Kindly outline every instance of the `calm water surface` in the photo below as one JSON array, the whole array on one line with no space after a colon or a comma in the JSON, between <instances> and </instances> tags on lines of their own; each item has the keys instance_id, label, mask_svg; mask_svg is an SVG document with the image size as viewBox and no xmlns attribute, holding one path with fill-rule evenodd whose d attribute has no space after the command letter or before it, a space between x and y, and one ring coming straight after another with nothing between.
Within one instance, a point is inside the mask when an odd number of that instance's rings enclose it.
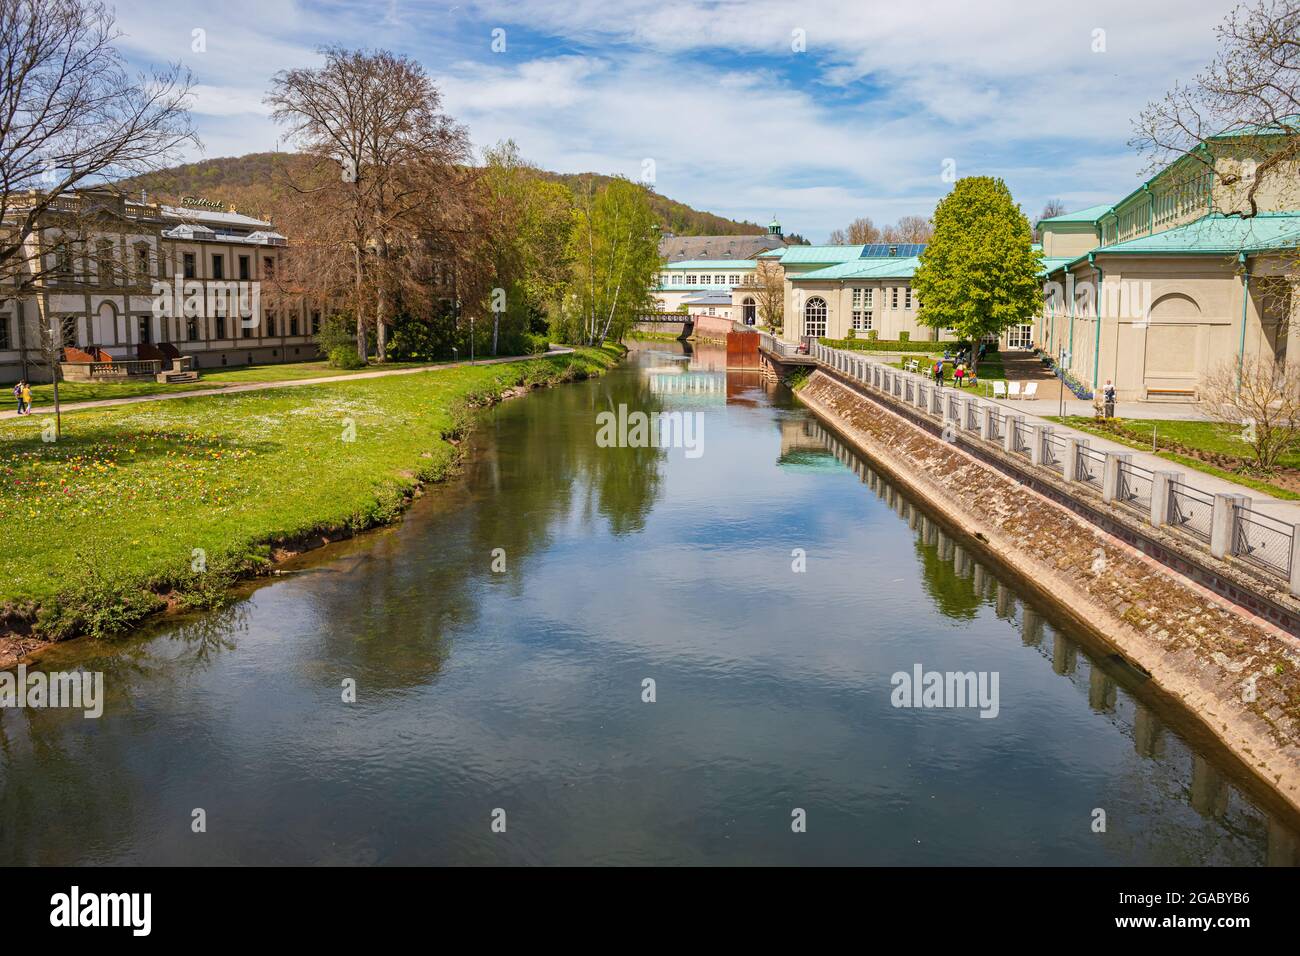
<instances>
[{"instance_id":1,"label":"calm water surface","mask_svg":"<svg viewBox=\"0 0 1300 956\"><path fill-rule=\"evenodd\" d=\"M1294 864L1298 824L1123 662L1062 630L847 450L784 390L710 369L718 355L684 356L647 349L607 377L510 401L485 417L464 476L419 502L401 526L308 557L221 612L163 624L121 643L59 647L41 666L103 670L110 698L102 720L49 711L0 711L0 863L330 864L509 863ZM929 670L998 672L1001 712L992 720L971 709L894 709L889 676L919 663ZM703 413L703 451L596 448L596 413L618 407ZM792 809L807 811L807 833L791 832ZM190 832L193 809L206 810L207 833ZM492 549L505 549L506 573L492 573ZM341 702L341 683L356 680L358 701ZM1106 833L1093 833L1094 809L1106 811ZM490 829L495 809L505 810L506 833ZM644 679L655 681L656 703L642 702ZM795 548L806 553L806 572L792 571Z\"/></svg>"}]
</instances>

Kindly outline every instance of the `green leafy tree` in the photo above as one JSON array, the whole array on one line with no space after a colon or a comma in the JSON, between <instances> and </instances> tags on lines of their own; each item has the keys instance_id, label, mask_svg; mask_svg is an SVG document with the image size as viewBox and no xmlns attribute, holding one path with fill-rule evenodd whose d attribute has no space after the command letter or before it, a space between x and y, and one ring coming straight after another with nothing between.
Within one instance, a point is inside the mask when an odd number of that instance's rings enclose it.
<instances>
[{"instance_id":1,"label":"green leafy tree","mask_svg":"<svg viewBox=\"0 0 1300 956\"><path fill-rule=\"evenodd\" d=\"M561 341L599 346L609 339L620 342L637 315L651 308L651 290L660 265L655 218L643 189L624 179L616 179L603 186L594 196L589 192L582 196L573 217L568 246L571 273L554 332Z\"/></svg>"},{"instance_id":2,"label":"green leafy tree","mask_svg":"<svg viewBox=\"0 0 1300 956\"><path fill-rule=\"evenodd\" d=\"M1032 248L1032 230L1001 178L969 177L958 180L951 192L938 204L933 218L934 234L922 255L912 285L922 306L917 321L936 329L952 328L961 338L976 343L1011 326L1031 320L1041 307L1042 295L1038 273L1042 256ZM973 368L977 358L976 351L972 358Z\"/></svg>"}]
</instances>

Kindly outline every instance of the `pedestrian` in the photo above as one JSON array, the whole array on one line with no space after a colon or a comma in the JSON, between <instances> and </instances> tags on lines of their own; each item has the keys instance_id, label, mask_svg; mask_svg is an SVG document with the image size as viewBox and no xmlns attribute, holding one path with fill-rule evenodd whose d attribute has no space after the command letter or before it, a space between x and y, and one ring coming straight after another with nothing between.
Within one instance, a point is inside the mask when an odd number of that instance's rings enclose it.
<instances>
[{"instance_id":1,"label":"pedestrian","mask_svg":"<svg viewBox=\"0 0 1300 956\"><path fill-rule=\"evenodd\" d=\"M1104 415L1107 419L1115 417L1116 391L1111 379L1107 379L1103 390L1104 404Z\"/></svg>"},{"instance_id":2,"label":"pedestrian","mask_svg":"<svg viewBox=\"0 0 1300 956\"><path fill-rule=\"evenodd\" d=\"M17 414L22 416L23 412L22 389L23 384L21 380L14 384L12 391L17 405Z\"/></svg>"},{"instance_id":3,"label":"pedestrian","mask_svg":"<svg viewBox=\"0 0 1300 956\"><path fill-rule=\"evenodd\" d=\"M964 363L958 363L954 371L954 379L955 385L959 388L963 387L963 382L965 367Z\"/></svg>"},{"instance_id":4,"label":"pedestrian","mask_svg":"<svg viewBox=\"0 0 1300 956\"><path fill-rule=\"evenodd\" d=\"M942 386L943 380L943 365L942 361L937 361L934 366L932 372L936 385Z\"/></svg>"},{"instance_id":5,"label":"pedestrian","mask_svg":"<svg viewBox=\"0 0 1300 956\"><path fill-rule=\"evenodd\" d=\"M30 386L25 380L21 383L20 402L20 414L29 415L31 414L32 395Z\"/></svg>"}]
</instances>

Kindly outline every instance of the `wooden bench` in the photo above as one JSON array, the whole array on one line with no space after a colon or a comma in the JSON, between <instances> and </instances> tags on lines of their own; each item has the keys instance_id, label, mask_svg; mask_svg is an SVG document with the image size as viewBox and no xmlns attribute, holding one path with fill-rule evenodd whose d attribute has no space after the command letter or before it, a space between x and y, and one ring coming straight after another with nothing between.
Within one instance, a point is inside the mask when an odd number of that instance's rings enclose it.
<instances>
[{"instance_id":1,"label":"wooden bench","mask_svg":"<svg viewBox=\"0 0 1300 956\"><path fill-rule=\"evenodd\" d=\"M1146 392L1147 400L1164 399L1191 401L1196 401L1196 388L1160 387L1147 387Z\"/></svg>"}]
</instances>

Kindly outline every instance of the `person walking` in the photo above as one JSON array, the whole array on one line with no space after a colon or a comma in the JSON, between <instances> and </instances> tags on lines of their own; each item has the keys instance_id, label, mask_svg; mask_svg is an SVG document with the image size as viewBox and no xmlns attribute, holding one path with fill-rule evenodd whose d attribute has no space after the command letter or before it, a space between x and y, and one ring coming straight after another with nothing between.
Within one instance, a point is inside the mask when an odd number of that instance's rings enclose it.
<instances>
[{"instance_id":1,"label":"person walking","mask_svg":"<svg viewBox=\"0 0 1300 956\"><path fill-rule=\"evenodd\" d=\"M1103 390L1104 408L1104 417L1108 419L1115 417L1116 393L1115 387L1110 379L1107 379Z\"/></svg>"},{"instance_id":2,"label":"person walking","mask_svg":"<svg viewBox=\"0 0 1300 956\"><path fill-rule=\"evenodd\" d=\"M963 382L965 370L965 366L964 363L958 363L954 371L954 379L955 385L959 388L963 387Z\"/></svg>"},{"instance_id":3,"label":"person walking","mask_svg":"<svg viewBox=\"0 0 1300 956\"><path fill-rule=\"evenodd\" d=\"M14 384L12 391L17 405L17 414L21 416L24 414L23 410L22 387L24 382L20 381Z\"/></svg>"},{"instance_id":4,"label":"person walking","mask_svg":"<svg viewBox=\"0 0 1300 956\"><path fill-rule=\"evenodd\" d=\"M20 401L20 414L27 415L31 414L32 395L30 385L25 381L21 382Z\"/></svg>"},{"instance_id":5,"label":"person walking","mask_svg":"<svg viewBox=\"0 0 1300 956\"><path fill-rule=\"evenodd\" d=\"M934 366L932 372L936 385L942 386L943 380L943 361L937 361Z\"/></svg>"}]
</instances>

